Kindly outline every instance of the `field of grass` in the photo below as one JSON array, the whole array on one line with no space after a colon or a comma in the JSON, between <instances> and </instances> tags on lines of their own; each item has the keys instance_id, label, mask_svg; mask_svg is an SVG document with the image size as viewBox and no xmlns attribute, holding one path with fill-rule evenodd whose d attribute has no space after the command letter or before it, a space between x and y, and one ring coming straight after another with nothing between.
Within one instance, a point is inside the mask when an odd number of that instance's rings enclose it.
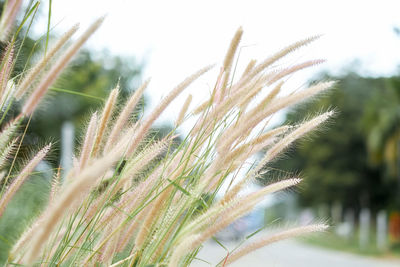
<instances>
[{"instance_id":1,"label":"field of grass","mask_svg":"<svg viewBox=\"0 0 400 267\"><path fill-rule=\"evenodd\" d=\"M43 104L45 95L83 45L101 26L105 18L97 18L74 42L72 36L78 31L79 25L74 26L53 44L47 31L46 50L42 58L14 77L13 70L18 54L17 33L10 32L23 1L7 1L0 25L0 37L10 42L3 50L0 68L0 104L3 108L0 137L0 165L4 170L1 177L0 214L0 238L3 259L7 265L84 266L188 266L204 242L235 221L247 215L268 195L297 185L303 180L296 176L274 177L268 185L254 192L243 194L245 188L264 172L265 167L276 159L296 141L319 127L334 115L334 111L320 112L297 124L275 127L270 124L272 117L281 110L308 100L331 88L335 82L327 81L316 83L288 94L284 93L287 79L297 71L320 64L324 60L316 59L286 66L282 60L294 51L316 40L319 36L309 37L287 46L263 60L251 60L241 74L235 73L235 57L243 32L241 27L236 31L228 48L225 58L215 76L214 87L206 100L194 99L195 107L191 106L192 96L188 96L175 121L175 128L160 140L155 140L150 133L154 123L174 100L188 87L204 74L212 70L214 65L206 66L188 76L168 93L152 111L136 120L135 109L151 80L146 81L126 99L122 99L120 86L117 81L101 109L93 112L73 158L73 166L68 170L60 170L47 179L35 178L38 165L45 160L52 148L52 143L42 147L29 147L35 153L22 168L16 170L13 163L19 159L18 154L32 117L41 115L35 110ZM236 250L224 264L229 264L261 247L284 239L324 230L328 226L321 223L283 229ZM25 22L33 20L40 3L32 0L26 10L20 30ZM191 131L179 142L175 141L183 123L188 121L192 122Z\"/></svg>"}]
</instances>

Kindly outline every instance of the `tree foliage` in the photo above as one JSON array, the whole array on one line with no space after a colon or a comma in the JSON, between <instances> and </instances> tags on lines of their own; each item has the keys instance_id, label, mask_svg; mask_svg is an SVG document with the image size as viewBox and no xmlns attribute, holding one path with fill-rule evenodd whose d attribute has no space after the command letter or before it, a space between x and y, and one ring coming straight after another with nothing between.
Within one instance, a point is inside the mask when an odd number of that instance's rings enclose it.
<instances>
[{"instance_id":1,"label":"tree foliage","mask_svg":"<svg viewBox=\"0 0 400 267\"><path fill-rule=\"evenodd\" d=\"M72 64L68 72L57 82L57 86L51 87L49 101L45 104L43 109L38 111L38 116L33 117L33 122L30 127L30 135L31 139L48 140L50 137L59 140L61 132L60 131L62 123L66 121L72 121L77 127L78 133L82 131L79 127L87 118L89 112L102 106L109 92L119 84L122 90L122 97L126 97L130 93L135 90L139 83L142 66L133 60L128 63L120 57L110 56L99 57L95 58L92 53L86 50L82 52ZM144 99L141 104L138 109L143 109Z\"/></svg>"},{"instance_id":2,"label":"tree foliage","mask_svg":"<svg viewBox=\"0 0 400 267\"><path fill-rule=\"evenodd\" d=\"M321 203L331 204L339 200L344 206L357 209L367 206L375 210L385 207L394 207L398 199L398 192L397 172L392 172L393 168L397 170L398 155L400 106L400 79L396 77L365 78L353 73L349 73L341 77L328 77L338 81L336 89L314 102L300 106L288 112L286 120L292 124L301 121L304 116L332 108L337 111L335 121L323 129L323 133L295 146L287 156L287 161L274 163L271 169L277 168L289 172L303 171L301 176L305 178L305 183L299 195L300 201L305 205L317 205Z\"/></svg>"}]
</instances>

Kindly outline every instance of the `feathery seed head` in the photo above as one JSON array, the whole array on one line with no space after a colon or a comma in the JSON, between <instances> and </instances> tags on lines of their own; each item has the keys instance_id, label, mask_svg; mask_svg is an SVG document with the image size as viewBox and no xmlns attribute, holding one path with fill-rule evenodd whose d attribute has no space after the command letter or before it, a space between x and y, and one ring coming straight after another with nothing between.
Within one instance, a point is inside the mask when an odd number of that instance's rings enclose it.
<instances>
[{"instance_id":1,"label":"feathery seed head","mask_svg":"<svg viewBox=\"0 0 400 267\"><path fill-rule=\"evenodd\" d=\"M48 89L55 81L72 58L78 51L88 39L100 26L104 20L104 17L101 17L94 22L83 34L75 43L71 45L67 51L62 55L54 65L48 72L46 76L42 79L38 86L34 89L32 94L25 103L22 109L22 113L26 116L32 114L41 99L44 95Z\"/></svg>"},{"instance_id":2,"label":"feathery seed head","mask_svg":"<svg viewBox=\"0 0 400 267\"><path fill-rule=\"evenodd\" d=\"M323 231L329 227L324 224L317 224L313 225L302 226L286 230L263 238L258 241L249 244L239 249L229 256L224 264L230 264L242 257L262 247L272 243L280 241L286 239L295 237L314 232L319 232Z\"/></svg>"},{"instance_id":3,"label":"feathery seed head","mask_svg":"<svg viewBox=\"0 0 400 267\"><path fill-rule=\"evenodd\" d=\"M92 153L91 157L96 157L100 149L100 148L107 126L112 114L117 101L117 99L119 92L119 84L117 84L116 88L112 90L108 98L103 110L102 116L99 122L97 129L96 137L94 141Z\"/></svg>"},{"instance_id":4,"label":"feathery seed head","mask_svg":"<svg viewBox=\"0 0 400 267\"><path fill-rule=\"evenodd\" d=\"M19 262L30 264L37 259L57 259L61 265L66 261L80 261L82 266L100 261L111 264L116 254L124 249L132 253L119 263L130 265L142 265L162 262L174 266L190 260L186 255L197 249L202 243L233 222L249 213L267 195L296 185L302 180L298 178L288 179L273 183L248 195L239 194L245 185L261 175L260 170L283 151L292 143L317 127L334 114L332 110L294 127L285 125L265 132L263 127L268 127L269 120L276 112L310 98L332 86L332 82L320 83L286 96L278 96L287 76L302 69L322 63L321 59L309 61L277 70L273 65L288 54L318 38L312 37L292 44L258 64L252 59L239 79L233 79L231 71L243 32L241 26L234 35L225 57L211 96L192 113L187 112L193 96L188 96L176 120L177 127L189 116L202 112L190 135L175 147L170 144L176 136L173 131L160 141L145 140L152 125L179 94L213 66L208 66L191 75L173 89L148 116L132 125L131 117L149 82L147 81L129 97L125 105L112 120L119 92L119 84L110 94L101 113L93 113L87 128L79 159L67 176L68 182L61 186L59 173L52 184L51 201L38 220L17 243L13 250L13 256L20 253ZM22 110L22 115L16 121L16 126L23 116L31 115L45 93L86 40L94 33L103 21L104 16L90 26L82 36L61 55L60 50L77 30L76 25L62 37L39 63L22 78L17 86L17 98L33 89ZM233 254L232 261L252 251L260 246L286 238L325 229L327 225L319 224L291 229L263 239L259 243L252 244ZM23 169L0 199L0 216L14 193L51 147L47 146ZM247 165L251 156L265 148L267 152L256 167L248 171L244 177L239 177L239 170ZM12 125L0 133L0 151L6 152L15 131ZM213 196L221 192L222 182L237 179L226 191L220 201L214 201ZM250 106L265 89L270 90L256 105ZM66 233L80 237L69 242L64 238ZM60 56L54 65L48 64L56 55ZM259 126L263 128L258 135L253 136ZM0 152L0 166L3 156ZM127 248L132 242L134 248ZM52 249L45 250L52 243ZM211 196L209 201L204 195Z\"/></svg>"},{"instance_id":5,"label":"feathery seed head","mask_svg":"<svg viewBox=\"0 0 400 267\"><path fill-rule=\"evenodd\" d=\"M46 146L35 155L23 169L19 174L13 181L12 183L7 190L3 194L1 197L0 202L0 217L1 217L8 203L18 190L29 175L33 172L35 168L39 163L46 156L50 149L51 145L51 142L50 144Z\"/></svg>"},{"instance_id":6,"label":"feathery seed head","mask_svg":"<svg viewBox=\"0 0 400 267\"><path fill-rule=\"evenodd\" d=\"M27 73L17 86L17 90L15 96L17 100L21 99L23 95L27 92L29 88L34 82L37 78L41 72L43 72L45 68L49 63L61 49L72 36L79 28L79 24L75 24L71 29L66 32L48 52L31 70Z\"/></svg>"},{"instance_id":7,"label":"feathery seed head","mask_svg":"<svg viewBox=\"0 0 400 267\"><path fill-rule=\"evenodd\" d=\"M189 94L185 101L177 118L175 125L178 126L183 122L185 116L190 104L192 100L192 96L193 95Z\"/></svg>"}]
</instances>

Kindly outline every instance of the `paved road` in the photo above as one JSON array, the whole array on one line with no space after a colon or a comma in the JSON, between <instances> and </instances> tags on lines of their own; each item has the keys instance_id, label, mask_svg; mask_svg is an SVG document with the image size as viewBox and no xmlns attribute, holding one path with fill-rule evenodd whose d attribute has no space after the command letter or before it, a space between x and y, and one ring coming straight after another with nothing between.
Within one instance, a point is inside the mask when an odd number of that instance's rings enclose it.
<instances>
[{"instance_id":1,"label":"paved road","mask_svg":"<svg viewBox=\"0 0 400 267\"><path fill-rule=\"evenodd\" d=\"M238 267L242 266L249 267L263 267L267 266L276 267L400 267L400 260L396 259L378 259L329 250L307 245L296 241L291 240L289 241L284 241L265 247L246 256L231 265L233 267ZM207 267L214 266L226 255L226 251L214 242L209 241L200 252L198 257L212 263L210 264L195 260L190 267ZM227 247L233 248L234 244L227 244Z\"/></svg>"}]
</instances>

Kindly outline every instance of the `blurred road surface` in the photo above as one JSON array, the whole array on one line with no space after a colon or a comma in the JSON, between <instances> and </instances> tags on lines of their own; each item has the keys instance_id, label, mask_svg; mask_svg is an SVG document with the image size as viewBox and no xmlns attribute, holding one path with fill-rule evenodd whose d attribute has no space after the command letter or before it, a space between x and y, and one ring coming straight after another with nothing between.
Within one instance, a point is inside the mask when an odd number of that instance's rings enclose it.
<instances>
[{"instance_id":1,"label":"blurred road surface","mask_svg":"<svg viewBox=\"0 0 400 267\"><path fill-rule=\"evenodd\" d=\"M245 266L246 267L334 267L400 267L400 259L379 259L367 257L341 252L323 249L318 247L310 246L298 241L288 240L290 241L282 241L277 243L260 249L242 258L230 266L235 267ZM189 266L193 267L205 267L214 266L226 255L226 251L213 241L208 241L199 253L198 258L208 261L210 264L196 260ZM230 249L234 247L234 243L225 244Z\"/></svg>"}]
</instances>

